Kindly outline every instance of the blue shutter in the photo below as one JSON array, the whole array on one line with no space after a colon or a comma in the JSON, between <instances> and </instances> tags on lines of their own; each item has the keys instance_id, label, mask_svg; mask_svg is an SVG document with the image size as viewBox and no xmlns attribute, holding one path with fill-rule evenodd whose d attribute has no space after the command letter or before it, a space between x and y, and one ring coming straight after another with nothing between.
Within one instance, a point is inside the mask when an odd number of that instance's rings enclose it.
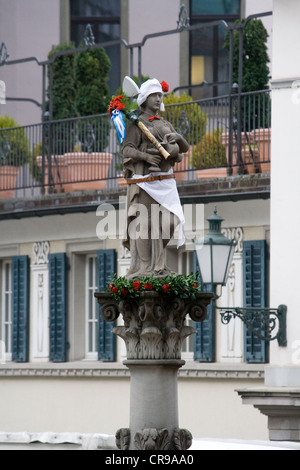
<instances>
[{"instance_id":1,"label":"blue shutter","mask_svg":"<svg viewBox=\"0 0 300 470\"><path fill-rule=\"evenodd\" d=\"M29 277L30 273L29 268L29 260L28 256L17 256L12 258L12 337L12 360L18 362L27 362L29 349L28 339L29 331Z\"/></svg>"},{"instance_id":2,"label":"blue shutter","mask_svg":"<svg viewBox=\"0 0 300 470\"><path fill-rule=\"evenodd\" d=\"M57 254L49 254L49 287L50 309L49 315L50 319L49 325L50 333L50 361L57 362L66 362L66 328L67 306L67 291L66 287L67 279L67 258L65 253L61 253Z\"/></svg>"},{"instance_id":3,"label":"blue shutter","mask_svg":"<svg viewBox=\"0 0 300 470\"><path fill-rule=\"evenodd\" d=\"M194 325L193 325L197 332L194 336L194 360L200 362L215 362L215 304L213 300L207 308L207 317L202 323L194 322ZM194 254L194 273L199 272L199 267L197 257L195 252ZM203 285L202 288L203 291L211 292L210 285Z\"/></svg>"},{"instance_id":4,"label":"blue shutter","mask_svg":"<svg viewBox=\"0 0 300 470\"><path fill-rule=\"evenodd\" d=\"M100 307L99 310L99 333L98 356L98 361L108 362L112 362L116 361L116 337L112 330L115 326L115 322L107 322L103 320L100 314ZM102 250L98 252L98 282L99 292L105 291L109 283L116 272L117 261L116 252L115 250Z\"/></svg>"},{"instance_id":5,"label":"blue shutter","mask_svg":"<svg viewBox=\"0 0 300 470\"><path fill-rule=\"evenodd\" d=\"M243 287L244 307L266 307L266 240L261 240L259 241L246 241L243 245ZM245 325L244 328L244 353L245 361L251 363L262 363L267 362L268 346L267 342L261 340L251 333Z\"/></svg>"}]
</instances>

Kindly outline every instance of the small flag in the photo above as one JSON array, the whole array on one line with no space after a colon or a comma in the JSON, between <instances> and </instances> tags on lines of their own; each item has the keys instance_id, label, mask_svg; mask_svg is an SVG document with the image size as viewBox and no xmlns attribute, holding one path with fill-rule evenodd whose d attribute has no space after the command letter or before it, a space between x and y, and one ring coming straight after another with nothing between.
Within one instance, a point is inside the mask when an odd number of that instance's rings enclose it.
<instances>
[{"instance_id":1,"label":"small flag","mask_svg":"<svg viewBox=\"0 0 300 470\"><path fill-rule=\"evenodd\" d=\"M116 128L119 140L119 144L121 144L125 138L126 136L126 129L124 116L122 112L116 109L112 111L112 115L111 118Z\"/></svg>"}]
</instances>

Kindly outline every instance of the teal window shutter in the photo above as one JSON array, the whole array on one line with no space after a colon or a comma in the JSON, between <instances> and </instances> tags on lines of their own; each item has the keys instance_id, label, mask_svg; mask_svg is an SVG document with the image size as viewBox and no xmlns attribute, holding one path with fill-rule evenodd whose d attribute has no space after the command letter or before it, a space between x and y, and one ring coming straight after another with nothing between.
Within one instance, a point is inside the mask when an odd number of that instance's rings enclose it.
<instances>
[{"instance_id":1,"label":"teal window shutter","mask_svg":"<svg viewBox=\"0 0 300 470\"><path fill-rule=\"evenodd\" d=\"M67 308L67 258L65 253L61 253L57 254L49 254L49 293L50 305L49 318L50 340L50 361L55 362L66 362L66 330Z\"/></svg>"},{"instance_id":2,"label":"teal window shutter","mask_svg":"<svg viewBox=\"0 0 300 470\"><path fill-rule=\"evenodd\" d=\"M194 323L194 327L197 332L194 338L194 360L200 362L215 362L215 305L213 300L207 307L207 316L205 320L201 323L197 322ZM202 288L203 292L211 292L210 285L203 285Z\"/></svg>"},{"instance_id":3,"label":"teal window shutter","mask_svg":"<svg viewBox=\"0 0 300 470\"><path fill-rule=\"evenodd\" d=\"M16 362L27 362L29 354L29 278L30 274L29 265L29 256L17 256L12 258L12 340L12 360Z\"/></svg>"},{"instance_id":4,"label":"teal window shutter","mask_svg":"<svg viewBox=\"0 0 300 470\"><path fill-rule=\"evenodd\" d=\"M215 305L212 301L207 308L207 317L202 323L194 322L193 326L196 330L196 334L194 336L194 360L200 362L215 362ZM196 253L194 253L194 273L199 272L199 268L198 261ZM203 285L202 288L203 291L211 292L210 285Z\"/></svg>"},{"instance_id":5,"label":"teal window shutter","mask_svg":"<svg viewBox=\"0 0 300 470\"><path fill-rule=\"evenodd\" d=\"M260 240L258 241L245 241L243 244L243 287L244 307L266 307L266 240ZM268 345L266 341L262 341L250 332L246 325L244 327L244 357L246 362L253 363L263 363L267 362L268 350Z\"/></svg>"},{"instance_id":6,"label":"teal window shutter","mask_svg":"<svg viewBox=\"0 0 300 470\"><path fill-rule=\"evenodd\" d=\"M115 322L107 322L103 320L100 314L100 307L99 309L99 331L98 354L98 360L105 362L112 362L116 361L116 336L112 332L112 330L115 326ZM98 265L98 282L99 292L102 292L106 290L109 283L116 272L117 266L117 260L116 251L111 249L112 250L102 250L97 253Z\"/></svg>"}]
</instances>

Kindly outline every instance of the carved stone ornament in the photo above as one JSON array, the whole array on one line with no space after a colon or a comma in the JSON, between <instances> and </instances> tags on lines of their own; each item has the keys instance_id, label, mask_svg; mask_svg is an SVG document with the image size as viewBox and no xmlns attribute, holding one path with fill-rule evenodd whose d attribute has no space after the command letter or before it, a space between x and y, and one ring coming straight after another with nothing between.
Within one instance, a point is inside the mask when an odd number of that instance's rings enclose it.
<instances>
[{"instance_id":1,"label":"carved stone ornament","mask_svg":"<svg viewBox=\"0 0 300 470\"><path fill-rule=\"evenodd\" d=\"M205 320L207 313L207 306L212 298L212 293L197 293L194 299L184 299L166 294L155 292L142 292L138 298L117 302L111 293L96 293L95 295L101 307L101 316L105 321L113 322L122 314L125 325L115 327L113 331L125 341L127 352L127 359L155 360L168 359L180 359L183 340L197 331L193 328L185 325L185 319L188 314L194 322L201 322Z\"/></svg>"},{"instance_id":2,"label":"carved stone ornament","mask_svg":"<svg viewBox=\"0 0 300 470\"><path fill-rule=\"evenodd\" d=\"M149 429L144 429L143 431L136 433L134 440L136 449L139 450L169 450L171 443L169 435L167 429L158 429L153 428Z\"/></svg>"},{"instance_id":3,"label":"carved stone ornament","mask_svg":"<svg viewBox=\"0 0 300 470\"><path fill-rule=\"evenodd\" d=\"M149 428L136 433L134 437L134 445L137 450L188 450L192 444L192 435L187 429L174 429L173 436L169 436L169 431L165 428L161 429ZM121 450L129 450L130 444L130 428L122 428L116 432L116 445Z\"/></svg>"},{"instance_id":4,"label":"carved stone ornament","mask_svg":"<svg viewBox=\"0 0 300 470\"><path fill-rule=\"evenodd\" d=\"M129 450L130 442L130 429L128 428L122 428L118 430L116 434L116 444L119 450Z\"/></svg>"},{"instance_id":5,"label":"carved stone ornament","mask_svg":"<svg viewBox=\"0 0 300 470\"><path fill-rule=\"evenodd\" d=\"M186 450L190 448L191 447L193 438L191 432L185 429L175 429L173 435L173 444L175 449L178 450Z\"/></svg>"},{"instance_id":6,"label":"carved stone ornament","mask_svg":"<svg viewBox=\"0 0 300 470\"><path fill-rule=\"evenodd\" d=\"M35 242L33 245L33 265L41 265L48 264L49 261L50 243L47 241L43 242Z\"/></svg>"}]
</instances>

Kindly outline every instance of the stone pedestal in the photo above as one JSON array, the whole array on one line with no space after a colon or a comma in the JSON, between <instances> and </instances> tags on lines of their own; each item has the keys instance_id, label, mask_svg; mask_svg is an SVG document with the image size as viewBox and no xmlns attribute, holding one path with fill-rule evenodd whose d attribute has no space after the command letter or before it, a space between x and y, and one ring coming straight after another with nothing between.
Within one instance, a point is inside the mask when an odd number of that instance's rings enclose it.
<instances>
[{"instance_id":1,"label":"stone pedestal","mask_svg":"<svg viewBox=\"0 0 300 470\"><path fill-rule=\"evenodd\" d=\"M300 388L278 387L261 387L263 388L238 390L239 395L243 398L243 403L252 405L268 418L269 439L272 441L289 441L300 442Z\"/></svg>"},{"instance_id":2,"label":"stone pedestal","mask_svg":"<svg viewBox=\"0 0 300 470\"><path fill-rule=\"evenodd\" d=\"M195 293L192 298L184 299L167 294L151 291L143 292L135 299L124 299L119 302L109 293L95 293L101 308L101 314L105 321L115 321L121 313L125 325L115 327L114 332L125 341L127 353L127 360L123 363L129 368L131 375L130 414L130 427L121 429L116 434L116 442L119 449L126 450L185 450L189 448L192 442L192 434L187 430L179 428L178 417L178 408L177 377L178 369L185 363L181 359L181 350L184 339L195 332L195 329L184 324L186 315L189 314L193 321L200 322L206 318L206 308L214 295L210 293Z\"/></svg>"}]
</instances>

